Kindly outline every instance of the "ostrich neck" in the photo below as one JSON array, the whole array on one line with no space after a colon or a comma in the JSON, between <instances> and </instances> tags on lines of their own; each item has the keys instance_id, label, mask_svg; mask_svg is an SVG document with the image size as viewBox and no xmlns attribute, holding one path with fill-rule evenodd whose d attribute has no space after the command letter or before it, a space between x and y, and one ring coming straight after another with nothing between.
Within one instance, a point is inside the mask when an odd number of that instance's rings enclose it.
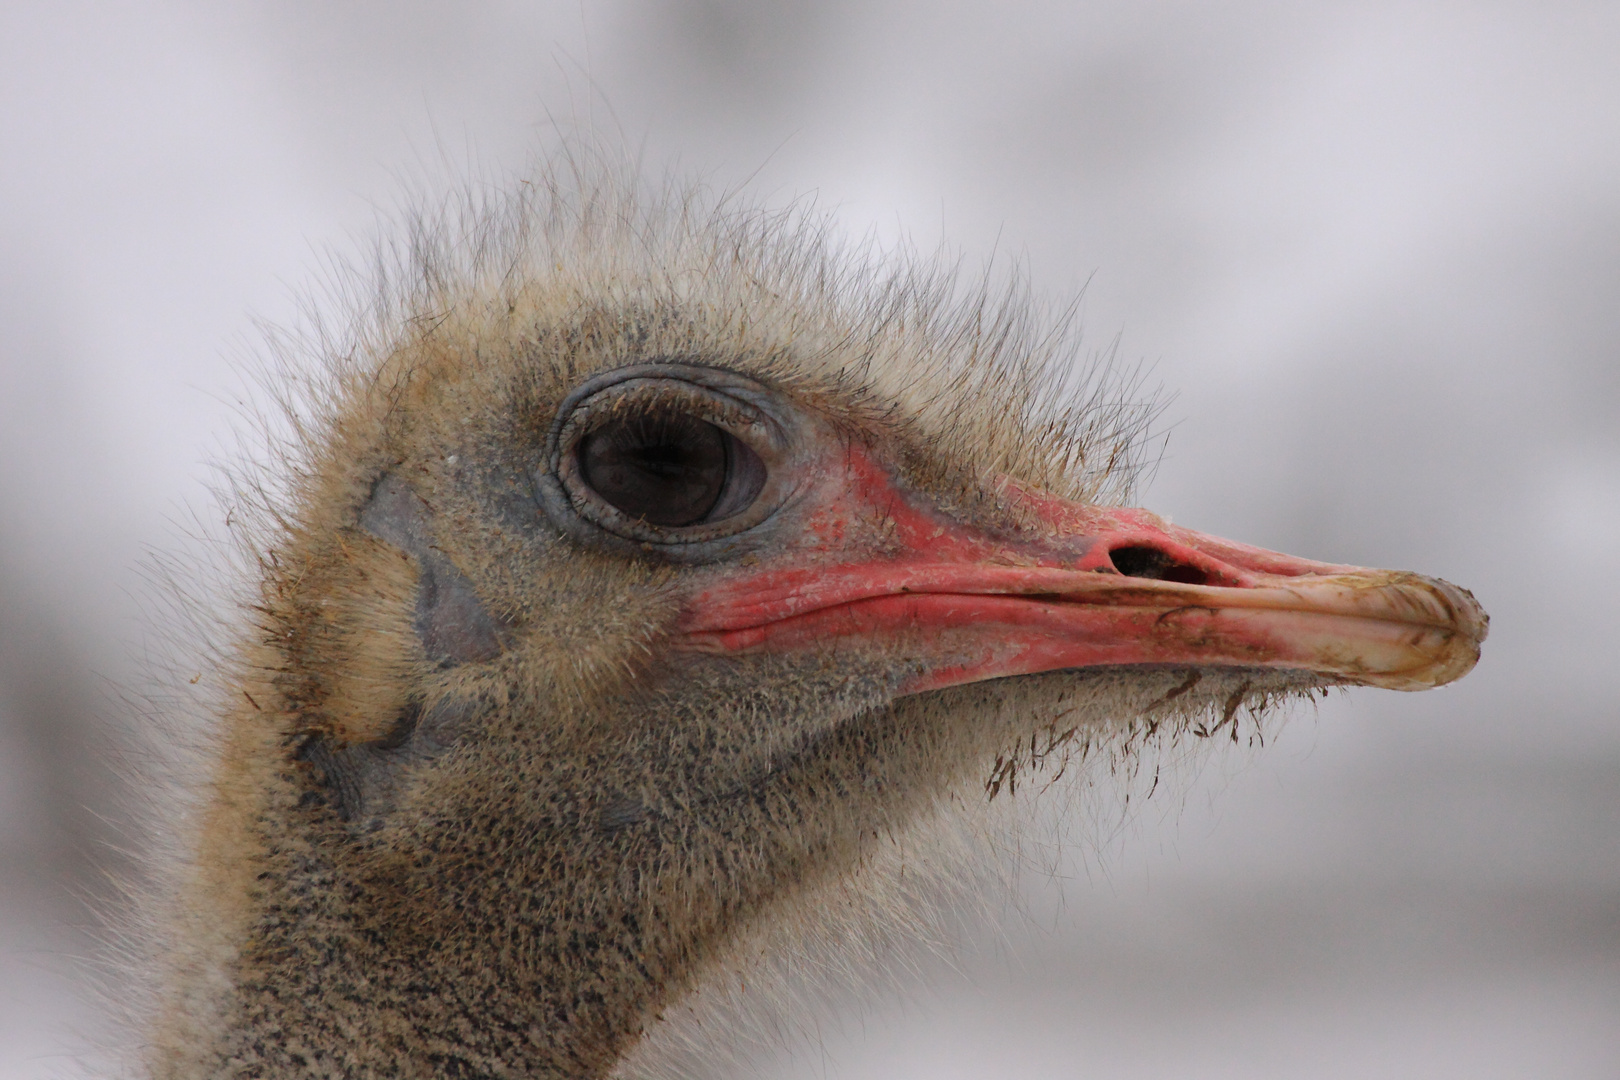
<instances>
[{"instance_id":1,"label":"ostrich neck","mask_svg":"<svg viewBox=\"0 0 1620 1080\"><path fill-rule=\"evenodd\" d=\"M882 685L811 664L795 675L795 697L762 716L761 672L739 672L654 701L640 715L605 718L639 732L679 732L674 738L625 739L618 758L555 747L516 747L504 738L475 739L412 765L386 817L346 821L334 809L330 776L282 739L267 742L254 805L216 808L216 817L236 820L234 880L199 888L195 909L231 888L245 912L216 972L197 964L193 984L223 977L229 985L208 1016L172 1017L157 1052L158 1075L605 1076L663 1008L689 988L737 931L805 882L854 864L875 830L901 824L916 791L936 790L948 754L925 726L897 723ZM545 710L519 706L486 718L490 731L533 731ZM196 984L175 999L197 998Z\"/></svg>"}]
</instances>

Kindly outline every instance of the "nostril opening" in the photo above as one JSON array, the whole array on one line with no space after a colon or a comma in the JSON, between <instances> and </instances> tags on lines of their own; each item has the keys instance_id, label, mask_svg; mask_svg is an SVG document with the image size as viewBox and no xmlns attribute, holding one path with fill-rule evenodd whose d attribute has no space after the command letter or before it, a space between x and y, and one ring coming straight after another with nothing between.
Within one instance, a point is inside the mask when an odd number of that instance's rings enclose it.
<instances>
[{"instance_id":1,"label":"nostril opening","mask_svg":"<svg viewBox=\"0 0 1620 1080\"><path fill-rule=\"evenodd\" d=\"M1116 568L1122 575L1134 577L1197 585L1207 584L1209 575L1199 567L1179 562L1167 553L1148 547L1125 547L1110 551L1110 558Z\"/></svg>"}]
</instances>

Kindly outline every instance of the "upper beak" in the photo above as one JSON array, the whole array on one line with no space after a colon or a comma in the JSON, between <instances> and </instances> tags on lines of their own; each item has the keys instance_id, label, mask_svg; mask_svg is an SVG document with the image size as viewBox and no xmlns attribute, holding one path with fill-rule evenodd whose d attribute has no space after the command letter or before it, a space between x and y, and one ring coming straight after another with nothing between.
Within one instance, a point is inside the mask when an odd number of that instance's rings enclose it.
<instances>
[{"instance_id":1,"label":"upper beak","mask_svg":"<svg viewBox=\"0 0 1620 1080\"><path fill-rule=\"evenodd\" d=\"M1002 494L1034 529L1009 540L945 518L898 490L873 491L870 472L857 501L880 505L892 540L878 557L840 558L835 550L811 564L759 566L699 595L688 605L680 629L693 647L724 652L787 651L826 645L877 645L903 638L905 654L924 665L902 688L911 693L993 678L1062 669L1141 664L1271 668L1309 673L1322 681L1414 691L1446 684L1466 674L1478 660L1489 618L1467 590L1418 574L1313 562L1173 527L1147 511L1106 509L1071 503L1006 482Z\"/></svg>"}]
</instances>

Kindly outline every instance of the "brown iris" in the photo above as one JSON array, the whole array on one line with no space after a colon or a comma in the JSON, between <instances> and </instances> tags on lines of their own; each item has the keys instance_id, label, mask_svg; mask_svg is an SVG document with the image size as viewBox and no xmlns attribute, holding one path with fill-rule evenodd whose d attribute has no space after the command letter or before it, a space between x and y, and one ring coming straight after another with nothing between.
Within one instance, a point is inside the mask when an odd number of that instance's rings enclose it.
<instances>
[{"instance_id":1,"label":"brown iris","mask_svg":"<svg viewBox=\"0 0 1620 1080\"><path fill-rule=\"evenodd\" d=\"M726 430L688 413L663 409L615 417L590 432L578 443L579 476L595 493L621 513L654 526L676 528L699 524L743 510L758 492L759 484L752 479L762 473L756 454ZM740 482L747 491L734 490Z\"/></svg>"}]
</instances>

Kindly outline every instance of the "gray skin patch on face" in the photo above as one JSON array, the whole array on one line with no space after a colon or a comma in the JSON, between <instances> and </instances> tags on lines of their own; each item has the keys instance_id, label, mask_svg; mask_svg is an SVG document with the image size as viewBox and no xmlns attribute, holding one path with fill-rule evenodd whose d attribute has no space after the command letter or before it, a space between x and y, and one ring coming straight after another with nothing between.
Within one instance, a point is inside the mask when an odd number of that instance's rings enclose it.
<instances>
[{"instance_id":1,"label":"gray skin patch on face","mask_svg":"<svg viewBox=\"0 0 1620 1080\"><path fill-rule=\"evenodd\" d=\"M325 738L312 739L300 753L300 758L316 768L328 802L340 818L362 833L376 831L396 806L407 767L431 760L455 743L457 737L482 708L481 703L470 699L447 699L424 711L417 702L405 708L384 739L335 749Z\"/></svg>"},{"instance_id":2,"label":"gray skin patch on face","mask_svg":"<svg viewBox=\"0 0 1620 1080\"><path fill-rule=\"evenodd\" d=\"M503 650L502 626L483 606L470 581L430 541L431 510L403 479L388 473L377 484L358 517L361 528L412 556L420 571L413 626L428 658L444 668L492 659ZM325 801L359 834L377 830L397 804L409 766L431 760L453 744L483 706L476 700L446 699L425 710L420 702L413 702L403 710L383 739L339 748L323 738L311 739L298 755L318 771Z\"/></svg>"},{"instance_id":3,"label":"gray skin patch on face","mask_svg":"<svg viewBox=\"0 0 1620 1080\"><path fill-rule=\"evenodd\" d=\"M492 659L502 651L501 627L482 605L470 581L430 542L427 527L431 512L426 503L402 479L390 473L379 480L359 517L360 527L411 555L419 566L419 584L414 625L427 656L446 667Z\"/></svg>"}]
</instances>

